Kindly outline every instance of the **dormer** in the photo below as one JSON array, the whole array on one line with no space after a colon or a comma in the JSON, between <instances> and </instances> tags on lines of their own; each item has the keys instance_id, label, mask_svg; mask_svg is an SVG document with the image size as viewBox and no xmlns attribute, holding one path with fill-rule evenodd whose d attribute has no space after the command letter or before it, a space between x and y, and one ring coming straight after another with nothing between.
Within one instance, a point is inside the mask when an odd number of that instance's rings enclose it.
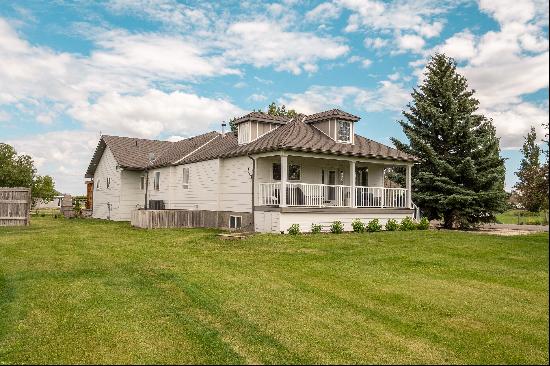
<instances>
[{"instance_id":1,"label":"dormer","mask_svg":"<svg viewBox=\"0 0 550 366\"><path fill-rule=\"evenodd\" d=\"M272 116L262 112L253 112L235 120L234 122L237 126L238 132L238 144L240 145L249 143L282 125L290 121L290 117Z\"/></svg>"},{"instance_id":2,"label":"dormer","mask_svg":"<svg viewBox=\"0 0 550 366\"><path fill-rule=\"evenodd\" d=\"M314 114L307 117L304 122L312 125L324 133L336 142L352 144L354 143L354 135L355 127L354 125L360 118L351 114L338 109L331 110Z\"/></svg>"}]
</instances>

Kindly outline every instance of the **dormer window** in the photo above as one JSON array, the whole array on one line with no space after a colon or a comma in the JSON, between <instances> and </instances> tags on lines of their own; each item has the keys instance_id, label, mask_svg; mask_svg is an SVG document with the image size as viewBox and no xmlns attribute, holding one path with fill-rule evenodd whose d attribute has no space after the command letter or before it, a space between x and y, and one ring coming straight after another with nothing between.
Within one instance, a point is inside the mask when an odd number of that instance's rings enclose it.
<instances>
[{"instance_id":1,"label":"dormer window","mask_svg":"<svg viewBox=\"0 0 550 366\"><path fill-rule=\"evenodd\" d=\"M240 123L238 126L238 143L241 144L245 144L250 142L251 138L251 123L249 122L243 122L245 123Z\"/></svg>"},{"instance_id":2,"label":"dormer window","mask_svg":"<svg viewBox=\"0 0 550 366\"><path fill-rule=\"evenodd\" d=\"M338 121L337 136L338 143L339 142L351 143L351 122L347 121Z\"/></svg>"}]
</instances>

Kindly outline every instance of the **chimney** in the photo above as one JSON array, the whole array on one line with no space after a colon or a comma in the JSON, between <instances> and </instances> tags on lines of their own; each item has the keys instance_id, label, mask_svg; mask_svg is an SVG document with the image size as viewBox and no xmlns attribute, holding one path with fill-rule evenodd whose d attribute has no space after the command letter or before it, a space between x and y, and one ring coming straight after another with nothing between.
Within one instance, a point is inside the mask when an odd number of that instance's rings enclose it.
<instances>
[{"instance_id":1,"label":"chimney","mask_svg":"<svg viewBox=\"0 0 550 366\"><path fill-rule=\"evenodd\" d=\"M224 120L221 125L222 129L222 137L225 137L225 130L226 124Z\"/></svg>"}]
</instances>

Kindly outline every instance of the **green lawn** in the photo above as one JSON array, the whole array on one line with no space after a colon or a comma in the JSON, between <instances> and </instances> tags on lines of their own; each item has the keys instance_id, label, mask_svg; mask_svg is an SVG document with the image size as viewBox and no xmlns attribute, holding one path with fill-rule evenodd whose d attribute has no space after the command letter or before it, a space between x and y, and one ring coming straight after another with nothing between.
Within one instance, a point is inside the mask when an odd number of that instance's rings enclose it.
<instances>
[{"instance_id":1,"label":"green lawn","mask_svg":"<svg viewBox=\"0 0 550 366\"><path fill-rule=\"evenodd\" d=\"M470 233L437 231L302 236L258 235L243 241L224 241L217 238L215 230L165 230L149 231L131 228L129 224L87 220L69 220L38 217L29 228L0 228L0 363L424 363L548 363L548 234L506 237Z\"/></svg>"},{"instance_id":2,"label":"green lawn","mask_svg":"<svg viewBox=\"0 0 550 366\"><path fill-rule=\"evenodd\" d=\"M497 222L504 224L521 224L548 225L547 212L541 211L537 213L533 213L525 210L509 210L501 214L497 215Z\"/></svg>"}]
</instances>

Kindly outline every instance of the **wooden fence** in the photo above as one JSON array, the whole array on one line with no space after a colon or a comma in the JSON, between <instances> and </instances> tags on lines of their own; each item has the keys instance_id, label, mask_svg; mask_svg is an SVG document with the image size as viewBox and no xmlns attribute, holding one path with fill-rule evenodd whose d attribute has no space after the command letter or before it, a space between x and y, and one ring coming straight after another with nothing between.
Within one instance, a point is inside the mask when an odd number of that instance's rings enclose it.
<instances>
[{"instance_id":1,"label":"wooden fence","mask_svg":"<svg viewBox=\"0 0 550 366\"><path fill-rule=\"evenodd\" d=\"M0 187L0 226L25 226L30 224L31 194L31 190L28 188L22 188L18 187L14 188L4 188Z\"/></svg>"},{"instance_id":2,"label":"wooden fence","mask_svg":"<svg viewBox=\"0 0 550 366\"><path fill-rule=\"evenodd\" d=\"M242 217L242 231L253 231L252 213L238 213L226 211L190 210L183 210L179 209L169 210L147 210L139 209L131 211L131 225L136 227L152 229L157 228L196 228L200 227L207 228L228 228L230 216L235 215Z\"/></svg>"}]
</instances>

